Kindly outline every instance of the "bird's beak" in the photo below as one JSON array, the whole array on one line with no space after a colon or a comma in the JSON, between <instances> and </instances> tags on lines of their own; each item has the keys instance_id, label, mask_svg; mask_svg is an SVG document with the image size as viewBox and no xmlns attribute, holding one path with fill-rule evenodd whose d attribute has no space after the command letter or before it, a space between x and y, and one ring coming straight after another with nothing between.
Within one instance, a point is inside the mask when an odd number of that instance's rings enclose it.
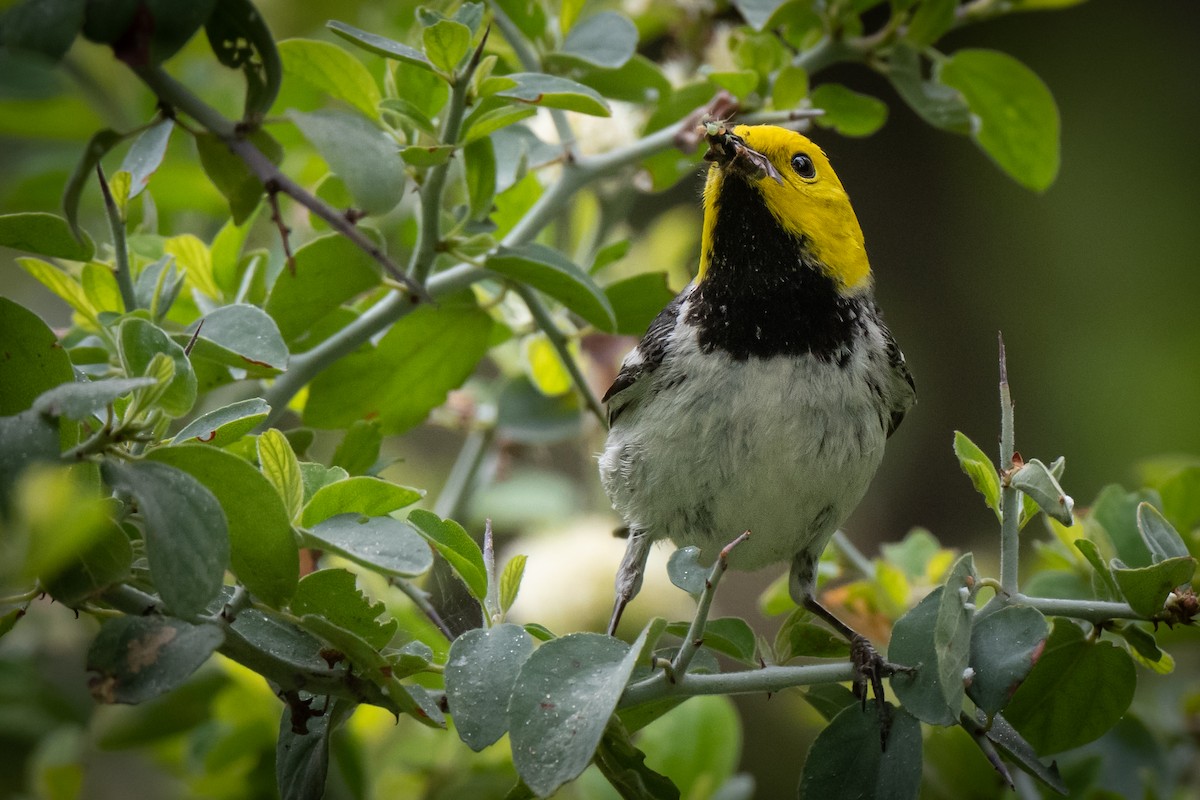
<instances>
[{"instance_id":1,"label":"bird's beak","mask_svg":"<svg viewBox=\"0 0 1200 800\"><path fill-rule=\"evenodd\" d=\"M706 139L710 147L704 156L705 160L716 164L726 171L738 174L749 180L760 180L769 177L782 184L782 178L768 157L750 147L743 139L723 124L710 122L706 124Z\"/></svg>"}]
</instances>

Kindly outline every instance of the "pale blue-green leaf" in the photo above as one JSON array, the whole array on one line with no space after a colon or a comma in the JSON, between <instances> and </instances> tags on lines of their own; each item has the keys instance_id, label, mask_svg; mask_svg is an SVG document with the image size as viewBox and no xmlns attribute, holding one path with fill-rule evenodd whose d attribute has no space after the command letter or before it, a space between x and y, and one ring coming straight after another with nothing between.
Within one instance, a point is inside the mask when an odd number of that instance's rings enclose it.
<instances>
[{"instance_id":1,"label":"pale blue-green leaf","mask_svg":"<svg viewBox=\"0 0 1200 800\"><path fill-rule=\"evenodd\" d=\"M342 22L330 20L326 26L340 37L370 52L383 57L405 62L427 70L433 69L429 59L419 50L410 46L357 28Z\"/></svg>"},{"instance_id":2,"label":"pale blue-green leaf","mask_svg":"<svg viewBox=\"0 0 1200 800\"><path fill-rule=\"evenodd\" d=\"M102 464L102 473L107 483L115 489L133 496L144 525L145 544L151 577L160 596L174 614L186 618L201 614L222 589L224 573L230 562L230 544L226 516L218 500L210 490L188 473L166 464L147 461L124 462L109 460Z\"/></svg>"},{"instance_id":3,"label":"pale blue-green leaf","mask_svg":"<svg viewBox=\"0 0 1200 800\"><path fill-rule=\"evenodd\" d=\"M365 516L355 513L345 513L330 517L310 528L305 534L306 546L334 552L381 574L408 577L424 574L433 564L432 552L424 539L409 524L387 516Z\"/></svg>"},{"instance_id":4,"label":"pale blue-green leaf","mask_svg":"<svg viewBox=\"0 0 1200 800\"><path fill-rule=\"evenodd\" d=\"M130 173L131 178L129 199L133 199L147 187L152 176L158 169L165 155L167 146L174 127L174 120L164 117L149 127L134 141L121 164L120 170Z\"/></svg>"},{"instance_id":5,"label":"pale blue-green leaf","mask_svg":"<svg viewBox=\"0 0 1200 800\"><path fill-rule=\"evenodd\" d=\"M516 247L502 246L486 260L486 267L502 275L533 287L553 297L600 329L611 332L615 327L615 316L607 296L582 269L556 250L538 243L530 243Z\"/></svg>"},{"instance_id":6,"label":"pale blue-green leaf","mask_svg":"<svg viewBox=\"0 0 1200 800\"><path fill-rule=\"evenodd\" d=\"M176 443L182 443L191 440L222 447L232 443L253 430L266 418L270 411L270 406L260 398L252 398L215 409L195 419L178 432L172 440Z\"/></svg>"},{"instance_id":7,"label":"pale blue-green leaf","mask_svg":"<svg viewBox=\"0 0 1200 800\"><path fill-rule=\"evenodd\" d=\"M292 110L289 116L334 172L340 177L361 209L371 214L381 214L390 210L402 199L405 185L405 175L396 142L368 120L360 115L332 110L307 113Z\"/></svg>"},{"instance_id":8,"label":"pale blue-green leaf","mask_svg":"<svg viewBox=\"0 0 1200 800\"><path fill-rule=\"evenodd\" d=\"M612 11L602 11L580 21L571 28L559 52L598 67L614 69L623 66L632 56L636 49L638 38L637 28L629 18L622 14Z\"/></svg>"},{"instance_id":9,"label":"pale blue-green leaf","mask_svg":"<svg viewBox=\"0 0 1200 800\"><path fill-rule=\"evenodd\" d=\"M154 385L155 379L147 377L139 378L114 378L96 381L86 381L62 384L41 394L33 403L33 408L40 413L54 417L64 416L73 420L84 420L101 410L117 399L131 393L136 389Z\"/></svg>"},{"instance_id":10,"label":"pale blue-green leaf","mask_svg":"<svg viewBox=\"0 0 1200 800\"><path fill-rule=\"evenodd\" d=\"M533 651L533 639L524 629L516 625L504 623L488 629L474 629L459 636L451 646L444 672L447 698L457 731L462 741L477 752L498 740L508 729L509 719L508 714L509 700L522 667Z\"/></svg>"},{"instance_id":11,"label":"pale blue-green leaf","mask_svg":"<svg viewBox=\"0 0 1200 800\"><path fill-rule=\"evenodd\" d=\"M1044 646L1049 633L1049 626L1044 616L1034 608L1023 606L1008 606L980 618L975 624L971 634L970 661L974 674L966 692L980 709L990 716L1001 710L1032 669Z\"/></svg>"},{"instance_id":12,"label":"pale blue-green leaf","mask_svg":"<svg viewBox=\"0 0 1200 800\"><path fill-rule=\"evenodd\" d=\"M589 87L565 78L539 73L514 73L506 75L488 78L481 87L481 93L487 96L493 95L525 103L580 112L589 115L605 117L610 116L611 110L601 95Z\"/></svg>"}]
</instances>

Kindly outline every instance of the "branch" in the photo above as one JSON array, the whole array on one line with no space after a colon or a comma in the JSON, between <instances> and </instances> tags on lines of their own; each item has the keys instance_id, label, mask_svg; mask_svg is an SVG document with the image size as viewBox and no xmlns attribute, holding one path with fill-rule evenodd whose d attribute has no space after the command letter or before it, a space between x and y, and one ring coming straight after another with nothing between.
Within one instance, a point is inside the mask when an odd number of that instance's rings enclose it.
<instances>
[{"instance_id":1,"label":"branch","mask_svg":"<svg viewBox=\"0 0 1200 800\"><path fill-rule=\"evenodd\" d=\"M662 672L657 672L650 677L629 686L620 700L619 708L626 708L670 697L687 697L700 695L723 694L772 693L789 688L822 683L836 683L852 681L855 676L855 666L847 660L828 664L791 666L769 666L761 669L717 674L687 673L674 675L674 683Z\"/></svg>"},{"instance_id":2,"label":"branch","mask_svg":"<svg viewBox=\"0 0 1200 800\"><path fill-rule=\"evenodd\" d=\"M680 649L671 663L669 679L678 680L685 675L692 660L702 644L709 613L718 584L728 568L728 558L731 551L751 537L750 531L745 531L722 549L719 553L702 590L696 611Z\"/></svg>"},{"instance_id":3,"label":"branch","mask_svg":"<svg viewBox=\"0 0 1200 800\"><path fill-rule=\"evenodd\" d=\"M1019 490L1012 486L1009 476L1014 464L1015 447L1014 424L1014 410L1008 380L1004 344L1002 334L999 338L1000 401L1002 417L1000 451L1001 489L1001 508L1000 581L1003 591L1010 596L1019 592L1019 525L1021 502Z\"/></svg>"},{"instance_id":4,"label":"branch","mask_svg":"<svg viewBox=\"0 0 1200 800\"><path fill-rule=\"evenodd\" d=\"M1096 600L1081 600L1054 598L1032 597L1017 593L1005 598L1001 596L1002 602L1017 605L1025 605L1036 609L1046 616L1056 616L1069 617L1095 623L1116 619L1124 619L1146 621L1146 617L1134 611L1128 603Z\"/></svg>"},{"instance_id":5,"label":"branch","mask_svg":"<svg viewBox=\"0 0 1200 800\"><path fill-rule=\"evenodd\" d=\"M546 335L583 398L588 409L596 416L602 427L607 428L607 415L600 401L592 390L577 361L570 351L568 339L559 328L536 291L530 287L520 284L513 284L513 290L525 303L538 326Z\"/></svg>"},{"instance_id":6,"label":"branch","mask_svg":"<svg viewBox=\"0 0 1200 800\"><path fill-rule=\"evenodd\" d=\"M359 679L345 669L331 669L327 672L303 669L271 653L258 648L233 627L228 620L219 613L201 618L203 622L220 626L224 633L224 642L216 651L257 673L283 690L302 690L315 694L327 695L379 706L395 713L400 713L400 708L380 687L368 681ZM130 615L142 615L162 612L159 599L127 585L118 585L107 590L101 597L107 604Z\"/></svg>"},{"instance_id":7,"label":"branch","mask_svg":"<svg viewBox=\"0 0 1200 800\"><path fill-rule=\"evenodd\" d=\"M303 189L286 175L250 141L243 137L237 124L226 118L157 66L134 66L133 71L156 94L160 101L187 114L211 133L222 139L234 154L238 156L261 183L268 194L281 192L289 196L329 224L331 228L345 237L383 266L386 271L411 292L410 302L431 301L430 297L423 287L413 280L374 243L368 238L339 211Z\"/></svg>"},{"instance_id":8,"label":"branch","mask_svg":"<svg viewBox=\"0 0 1200 800\"><path fill-rule=\"evenodd\" d=\"M101 165L97 162L96 171L112 236L115 262L115 274L126 313L134 311L138 308L133 282L125 231L125 223L115 202Z\"/></svg>"}]
</instances>

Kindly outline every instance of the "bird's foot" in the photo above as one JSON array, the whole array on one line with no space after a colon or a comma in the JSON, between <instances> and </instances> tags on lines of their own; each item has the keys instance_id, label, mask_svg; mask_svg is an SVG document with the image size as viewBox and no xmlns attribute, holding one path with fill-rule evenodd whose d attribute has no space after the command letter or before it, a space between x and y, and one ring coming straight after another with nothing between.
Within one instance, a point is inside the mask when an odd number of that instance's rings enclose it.
<instances>
[{"instance_id":1,"label":"bird's foot","mask_svg":"<svg viewBox=\"0 0 1200 800\"><path fill-rule=\"evenodd\" d=\"M885 700L883 680L897 673L911 673L914 668L891 663L881 656L867 638L856 633L851 639L851 661L855 669L855 676L853 682L853 694L861 701L864 711L866 706L868 684L876 701L879 716L881 739L881 748L885 750L891 725L890 706Z\"/></svg>"}]
</instances>

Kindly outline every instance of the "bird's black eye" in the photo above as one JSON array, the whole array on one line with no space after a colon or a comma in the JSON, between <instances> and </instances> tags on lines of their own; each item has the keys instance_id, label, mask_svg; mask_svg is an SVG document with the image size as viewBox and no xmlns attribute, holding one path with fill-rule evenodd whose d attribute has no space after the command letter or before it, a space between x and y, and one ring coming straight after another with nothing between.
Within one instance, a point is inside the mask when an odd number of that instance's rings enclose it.
<instances>
[{"instance_id":1,"label":"bird's black eye","mask_svg":"<svg viewBox=\"0 0 1200 800\"><path fill-rule=\"evenodd\" d=\"M791 162L794 169L801 178L808 179L813 179L816 175L816 169L814 163L808 155L803 153L799 153L794 155Z\"/></svg>"}]
</instances>

